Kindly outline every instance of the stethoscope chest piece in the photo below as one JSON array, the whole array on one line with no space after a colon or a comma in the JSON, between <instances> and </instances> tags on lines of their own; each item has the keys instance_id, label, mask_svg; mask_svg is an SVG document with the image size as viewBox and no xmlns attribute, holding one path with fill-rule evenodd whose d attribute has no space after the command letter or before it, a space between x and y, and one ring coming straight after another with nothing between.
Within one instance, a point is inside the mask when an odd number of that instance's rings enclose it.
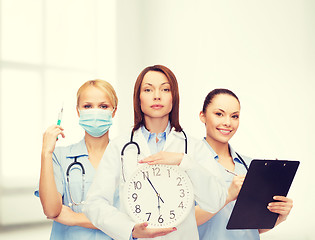
<instances>
[{"instance_id":1,"label":"stethoscope chest piece","mask_svg":"<svg viewBox=\"0 0 315 240\"><path fill-rule=\"evenodd\" d=\"M75 157L74 160L74 162L69 165L66 172L67 183L69 191L69 194L71 202L69 203L69 207L76 205L76 206L84 204L84 196L85 178L85 171L84 167L82 163L77 161L77 157ZM70 182L70 175L71 169L75 167L77 168L81 171L82 189L81 194L81 198L80 202L78 202L74 201L74 200L71 193Z\"/></svg>"}]
</instances>

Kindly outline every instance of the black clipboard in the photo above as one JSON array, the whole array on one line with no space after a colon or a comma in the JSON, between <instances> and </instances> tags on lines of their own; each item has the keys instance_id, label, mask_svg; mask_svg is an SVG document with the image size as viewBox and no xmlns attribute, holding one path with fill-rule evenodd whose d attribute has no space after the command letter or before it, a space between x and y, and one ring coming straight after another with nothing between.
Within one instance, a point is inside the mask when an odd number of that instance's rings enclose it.
<instances>
[{"instance_id":1,"label":"black clipboard","mask_svg":"<svg viewBox=\"0 0 315 240\"><path fill-rule=\"evenodd\" d=\"M268 203L272 202L275 195L286 196L289 190L299 165L300 161L274 160L263 160L253 159L250 165L243 184L226 227L228 229L269 229L273 228L277 220L278 214L270 212L267 208Z\"/></svg>"}]
</instances>

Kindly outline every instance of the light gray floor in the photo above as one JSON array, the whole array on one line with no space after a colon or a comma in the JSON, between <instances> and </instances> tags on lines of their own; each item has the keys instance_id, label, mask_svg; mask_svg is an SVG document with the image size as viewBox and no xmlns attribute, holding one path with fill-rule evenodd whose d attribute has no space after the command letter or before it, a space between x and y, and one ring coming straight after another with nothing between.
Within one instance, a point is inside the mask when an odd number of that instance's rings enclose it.
<instances>
[{"instance_id":1,"label":"light gray floor","mask_svg":"<svg viewBox=\"0 0 315 240\"><path fill-rule=\"evenodd\" d=\"M46 223L44 224L28 225L12 227L5 228L1 228L0 231L0 239L21 240L21 239L26 240L48 240L50 236L51 227L51 223Z\"/></svg>"},{"instance_id":2,"label":"light gray floor","mask_svg":"<svg viewBox=\"0 0 315 240\"><path fill-rule=\"evenodd\" d=\"M0 228L0 239L21 240L21 239L26 240L48 240L50 236L51 226L51 222L47 223L35 224L30 225L20 226L5 228ZM285 233L280 234L276 232L272 232L266 233L261 235L261 240L298 240L296 239L303 240L314 240L315 238L315 237L307 236L301 238L297 236L293 236L288 234L283 234ZM301 234L296 234L299 235Z\"/></svg>"}]
</instances>

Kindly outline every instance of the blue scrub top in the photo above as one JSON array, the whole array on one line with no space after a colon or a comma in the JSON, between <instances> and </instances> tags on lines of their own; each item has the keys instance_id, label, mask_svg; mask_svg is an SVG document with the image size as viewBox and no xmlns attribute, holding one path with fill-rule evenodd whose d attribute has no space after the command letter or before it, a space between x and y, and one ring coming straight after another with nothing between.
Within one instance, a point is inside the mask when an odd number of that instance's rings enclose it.
<instances>
[{"instance_id":1,"label":"blue scrub top","mask_svg":"<svg viewBox=\"0 0 315 240\"><path fill-rule=\"evenodd\" d=\"M168 124L164 132L158 134L149 132L145 127L144 124L142 127L141 125L141 130L144 136L144 137L147 141L151 154L155 154L163 150L164 144L165 146L166 139L171 130L170 122L168 122ZM156 142L156 138L158 138L158 142Z\"/></svg>"},{"instance_id":2,"label":"blue scrub top","mask_svg":"<svg viewBox=\"0 0 315 240\"><path fill-rule=\"evenodd\" d=\"M53 154L53 164L55 180L58 192L62 195L63 204L67 206L71 203L66 175L67 170L69 165L74 162L75 157L77 157L77 161L83 164L85 170L84 193L83 201L86 199L87 192L91 185L96 171L88 159L88 154L84 138L79 142L69 146L56 148ZM97 229L92 229L75 226L68 226L54 221L53 224L50 239L67 240L96 240L103 239L111 240L111 238L101 231ZM72 199L78 203L82 201L82 177L81 168L74 164L70 171L70 187ZM72 205L71 207L74 212L82 213L82 205ZM114 206L118 206L119 202L118 189L116 190L114 201ZM38 187L33 194L39 197Z\"/></svg>"},{"instance_id":3,"label":"blue scrub top","mask_svg":"<svg viewBox=\"0 0 315 240\"><path fill-rule=\"evenodd\" d=\"M199 234L200 240L218 239L223 240L260 240L258 229L236 230L227 230L226 227L233 208L235 204L235 201L231 202L222 209L213 217L208 221L198 227ZM230 152L232 157L235 164L235 168L234 172L239 175L244 175L248 172L245 167L240 160L234 150L230 146ZM222 165L218 163L220 169L221 173L225 180L227 188L229 187L233 179L234 175L225 171L225 169ZM205 143L209 148L212 153L213 153L214 159L218 162L219 158L218 156L204 138ZM252 159L247 157L242 157L248 167Z\"/></svg>"}]
</instances>

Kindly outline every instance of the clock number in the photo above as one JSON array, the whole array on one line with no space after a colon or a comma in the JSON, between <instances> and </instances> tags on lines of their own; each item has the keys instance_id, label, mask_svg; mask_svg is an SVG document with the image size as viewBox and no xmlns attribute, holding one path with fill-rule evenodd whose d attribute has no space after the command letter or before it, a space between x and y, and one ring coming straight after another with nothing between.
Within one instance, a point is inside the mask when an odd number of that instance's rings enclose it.
<instances>
[{"instance_id":1,"label":"clock number","mask_svg":"<svg viewBox=\"0 0 315 240\"><path fill-rule=\"evenodd\" d=\"M160 173L160 168L156 167L151 169L153 170L153 175L156 176L161 176Z\"/></svg>"},{"instance_id":2,"label":"clock number","mask_svg":"<svg viewBox=\"0 0 315 240\"><path fill-rule=\"evenodd\" d=\"M184 189L180 189L181 194L180 195L181 199L182 198L185 196Z\"/></svg>"},{"instance_id":3,"label":"clock number","mask_svg":"<svg viewBox=\"0 0 315 240\"><path fill-rule=\"evenodd\" d=\"M174 219L175 217L175 215L174 210L171 210L170 213L170 219Z\"/></svg>"},{"instance_id":4,"label":"clock number","mask_svg":"<svg viewBox=\"0 0 315 240\"><path fill-rule=\"evenodd\" d=\"M167 169L169 178L171 177L171 170L169 169Z\"/></svg>"},{"instance_id":5,"label":"clock number","mask_svg":"<svg viewBox=\"0 0 315 240\"><path fill-rule=\"evenodd\" d=\"M141 212L140 205L135 205L135 211L136 213L140 213Z\"/></svg>"},{"instance_id":6,"label":"clock number","mask_svg":"<svg viewBox=\"0 0 315 240\"><path fill-rule=\"evenodd\" d=\"M178 182L177 186L182 186L181 182L182 180L182 178L181 177L177 177Z\"/></svg>"},{"instance_id":7,"label":"clock number","mask_svg":"<svg viewBox=\"0 0 315 240\"><path fill-rule=\"evenodd\" d=\"M164 218L163 220L162 215L160 215L158 219L158 220L159 223L163 223L164 222Z\"/></svg>"},{"instance_id":8,"label":"clock number","mask_svg":"<svg viewBox=\"0 0 315 240\"><path fill-rule=\"evenodd\" d=\"M145 214L148 214L148 218L147 221L149 221L151 216L151 212Z\"/></svg>"},{"instance_id":9,"label":"clock number","mask_svg":"<svg viewBox=\"0 0 315 240\"><path fill-rule=\"evenodd\" d=\"M138 190L142 188L142 183L140 181L136 181L136 183L134 180L134 186L135 190L139 189Z\"/></svg>"},{"instance_id":10,"label":"clock number","mask_svg":"<svg viewBox=\"0 0 315 240\"><path fill-rule=\"evenodd\" d=\"M143 173L143 177L145 181L148 177L149 179L149 173L150 172L146 171L141 173Z\"/></svg>"},{"instance_id":11,"label":"clock number","mask_svg":"<svg viewBox=\"0 0 315 240\"><path fill-rule=\"evenodd\" d=\"M184 208L183 201L178 205L178 208Z\"/></svg>"},{"instance_id":12,"label":"clock number","mask_svg":"<svg viewBox=\"0 0 315 240\"><path fill-rule=\"evenodd\" d=\"M132 197L134 200L134 202L137 200L138 196L135 192L134 194L133 192Z\"/></svg>"}]
</instances>

